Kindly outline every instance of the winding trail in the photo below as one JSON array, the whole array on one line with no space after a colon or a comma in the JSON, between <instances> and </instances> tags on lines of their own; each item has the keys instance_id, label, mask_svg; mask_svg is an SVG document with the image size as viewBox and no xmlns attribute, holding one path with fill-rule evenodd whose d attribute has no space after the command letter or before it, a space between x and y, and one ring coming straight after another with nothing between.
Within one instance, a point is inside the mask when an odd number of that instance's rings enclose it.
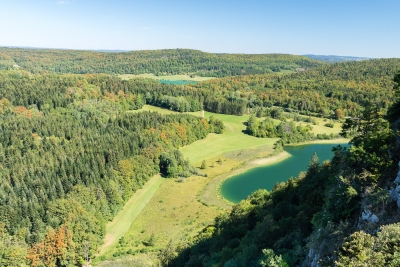
<instances>
[{"instance_id":1,"label":"winding trail","mask_svg":"<svg viewBox=\"0 0 400 267\"><path fill-rule=\"evenodd\" d=\"M99 256L104 255L112 246L116 245L119 240L129 229L131 225L139 215L157 191L160 186L164 180L160 175L155 175L140 189L136 191L133 195L127 202L119 213L115 217L112 222L109 222L106 226L106 233L104 243L101 247L99 251Z\"/></svg>"}]
</instances>

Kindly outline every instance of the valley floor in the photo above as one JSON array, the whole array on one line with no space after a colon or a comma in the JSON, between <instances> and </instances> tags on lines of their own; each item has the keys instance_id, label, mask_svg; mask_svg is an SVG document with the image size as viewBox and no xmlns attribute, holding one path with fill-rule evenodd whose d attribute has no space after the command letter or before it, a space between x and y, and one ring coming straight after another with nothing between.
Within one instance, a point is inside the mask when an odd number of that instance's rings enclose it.
<instances>
[{"instance_id":1,"label":"valley floor","mask_svg":"<svg viewBox=\"0 0 400 267\"><path fill-rule=\"evenodd\" d=\"M182 243L191 239L206 226L213 223L215 217L231 208L232 204L221 197L219 191L220 184L226 179L254 167L274 163L285 159L290 155L285 152L274 154L273 145L278 138L257 138L244 133L245 126L243 122L247 121L248 116L239 116L216 114L205 112L205 117L215 116L223 121L226 127L224 134L211 134L205 138L180 149L184 156L190 160L191 164L199 168L204 159L207 166L202 172L206 173L209 177L192 177L181 180L153 177L142 190L141 196L137 196L139 191L131 198L114 220L107 227L106 243L101 249L100 254L103 258L110 259L125 255L126 260L134 257L146 262L151 256L155 260L156 252L166 247L170 241L175 244ZM340 131L338 122L334 129L321 126L315 128L318 133L324 132L328 133ZM157 111L163 113L175 113L171 111L146 105L142 110ZM347 142L347 139L316 141L324 143L329 142ZM126 266L114 261L114 266ZM118 241L122 236L124 240L120 245ZM99 266L110 266L109 263L103 263ZM194 112L191 114L199 116L200 112Z\"/></svg>"}]
</instances>

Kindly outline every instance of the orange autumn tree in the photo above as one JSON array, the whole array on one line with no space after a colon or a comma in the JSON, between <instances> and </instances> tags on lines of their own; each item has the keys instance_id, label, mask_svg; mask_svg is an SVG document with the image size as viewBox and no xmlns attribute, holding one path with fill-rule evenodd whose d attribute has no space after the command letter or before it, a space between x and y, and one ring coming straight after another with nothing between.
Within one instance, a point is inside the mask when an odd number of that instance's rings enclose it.
<instances>
[{"instance_id":1,"label":"orange autumn tree","mask_svg":"<svg viewBox=\"0 0 400 267\"><path fill-rule=\"evenodd\" d=\"M57 231L50 229L47 234L44 240L40 243L36 244L30 249L28 253L27 258L31 263L31 265L35 267L44 266L51 267L56 266L57 261L61 263L66 261L67 257L66 253L68 247L72 245L72 234L66 225L62 225Z\"/></svg>"}]
</instances>

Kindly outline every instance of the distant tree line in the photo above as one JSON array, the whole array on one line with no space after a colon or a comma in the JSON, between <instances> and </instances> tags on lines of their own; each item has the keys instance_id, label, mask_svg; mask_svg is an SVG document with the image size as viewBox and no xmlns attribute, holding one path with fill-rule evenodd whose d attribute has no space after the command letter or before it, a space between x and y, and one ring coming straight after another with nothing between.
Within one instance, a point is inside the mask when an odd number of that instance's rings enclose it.
<instances>
[{"instance_id":1,"label":"distant tree line","mask_svg":"<svg viewBox=\"0 0 400 267\"><path fill-rule=\"evenodd\" d=\"M400 59L381 59L356 62L348 62L325 65L302 72L285 75L266 74L260 75L249 75L216 79L193 85L180 85L164 84L150 79L136 78L126 81L114 76L101 74L97 75L90 74L84 75L58 75L53 74L35 75L30 75L21 71L10 71L3 73L0 82L0 90L3 96L17 105L28 107L32 104L36 105L39 110L66 106L79 99L86 105L95 103L101 94L102 101L96 105L104 105L104 101L109 102L117 98L125 98L122 108L127 109L139 108L145 103L181 112L196 111L204 109L211 112L229 114L242 115L257 109L261 112L261 108L277 106L282 107L289 111L309 115L340 119L346 117L359 117L365 105L375 104L385 112L393 99L393 84L392 77L400 67ZM56 83L63 89L56 92L48 84L51 79L57 79ZM30 90L17 92L12 88L18 88L20 82ZM86 88L74 89L74 83L86 83ZM69 94L68 98L64 98L64 94Z\"/></svg>"},{"instance_id":2,"label":"distant tree line","mask_svg":"<svg viewBox=\"0 0 400 267\"><path fill-rule=\"evenodd\" d=\"M222 77L236 75L259 74L277 72L284 70L293 71L297 68L309 68L318 66L324 63L301 56L282 54L220 54L208 53L197 50L181 49L135 51L118 53L109 53L90 51L66 50L34 49L8 48L0 48L0 70L8 70L18 68L34 73L39 73L45 71L56 73L87 74L97 73L118 74L135 74L152 73L157 75L172 74L189 74L200 76Z\"/></svg>"}]
</instances>

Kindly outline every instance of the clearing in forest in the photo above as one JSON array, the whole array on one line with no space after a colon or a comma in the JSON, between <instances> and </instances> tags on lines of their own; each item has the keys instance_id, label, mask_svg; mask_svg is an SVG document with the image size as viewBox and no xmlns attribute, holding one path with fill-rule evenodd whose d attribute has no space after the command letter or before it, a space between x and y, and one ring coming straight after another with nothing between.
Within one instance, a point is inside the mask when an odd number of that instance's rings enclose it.
<instances>
[{"instance_id":1,"label":"clearing in forest","mask_svg":"<svg viewBox=\"0 0 400 267\"><path fill-rule=\"evenodd\" d=\"M137 75L131 74L120 74L122 75L118 75L121 79L126 80L128 80L136 77L147 78L155 79L160 80L172 80L177 81L175 80L193 81L197 82L204 81L212 79L215 79L215 77L204 77L196 76L192 77L189 75L184 75L186 74L180 75L171 75L157 76L153 74L141 74Z\"/></svg>"},{"instance_id":2,"label":"clearing in forest","mask_svg":"<svg viewBox=\"0 0 400 267\"><path fill-rule=\"evenodd\" d=\"M144 185L142 189L137 190L124 206L122 210L117 214L113 221L107 224L106 227L105 243L103 245L100 249L99 256L103 255L105 253L113 246L117 244L119 240L129 229L132 223L139 215L156 192L164 180L160 175L155 175Z\"/></svg>"}]
</instances>

